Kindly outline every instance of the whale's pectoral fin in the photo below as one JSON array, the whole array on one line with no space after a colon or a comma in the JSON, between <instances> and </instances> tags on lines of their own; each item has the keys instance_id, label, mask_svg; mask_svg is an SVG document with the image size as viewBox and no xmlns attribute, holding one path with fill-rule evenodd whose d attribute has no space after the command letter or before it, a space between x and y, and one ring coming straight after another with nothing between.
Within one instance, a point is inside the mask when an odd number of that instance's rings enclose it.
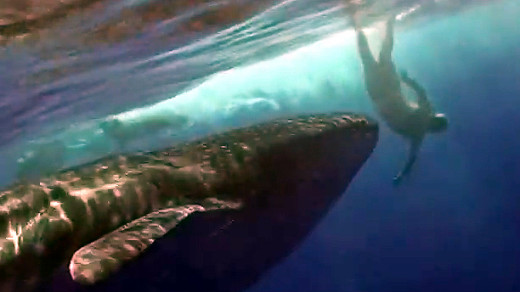
<instances>
[{"instance_id":1,"label":"whale's pectoral fin","mask_svg":"<svg viewBox=\"0 0 520 292\"><path fill-rule=\"evenodd\" d=\"M76 251L71 260L69 267L70 274L75 281L84 284L93 284L101 280L105 279L120 268L124 263L135 258L153 243L157 239L161 237L176 226L179 222L194 212L201 212L219 209L239 209L240 203L210 199L206 199L203 203L187 205L164 209L159 210L137 219L129 223Z\"/></svg>"}]
</instances>

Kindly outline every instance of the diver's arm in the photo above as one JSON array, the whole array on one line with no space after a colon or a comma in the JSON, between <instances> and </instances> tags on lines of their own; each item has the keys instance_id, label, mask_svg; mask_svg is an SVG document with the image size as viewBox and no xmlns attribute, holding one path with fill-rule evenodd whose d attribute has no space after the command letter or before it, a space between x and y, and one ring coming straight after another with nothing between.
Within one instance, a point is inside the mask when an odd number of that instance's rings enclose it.
<instances>
[{"instance_id":1,"label":"diver's arm","mask_svg":"<svg viewBox=\"0 0 520 292\"><path fill-rule=\"evenodd\" d=\"M401 73L401 77L402 81L416 92L418 100L418 104L420 108L425 109L428 111L432 111L432 107L427 97L426 90L415 80L409 77L406 71L402 71Z\"/></svg>"},{"instance_id":2,"label":"diver's arm","mask_svg":"<svg viewBox=\"0 0 520 292\"><path fill-rule=\"evenodd\" d=\"M410 146L408 159L405 165L401 171L394 177L394 184L396 185L400 184L401 181L404 176L408 175L412 167L416 160L417 155L419 151L422 141L422 136L421 138L417 138L411 141L411 146Z\"/></svg>"}]
</instances>

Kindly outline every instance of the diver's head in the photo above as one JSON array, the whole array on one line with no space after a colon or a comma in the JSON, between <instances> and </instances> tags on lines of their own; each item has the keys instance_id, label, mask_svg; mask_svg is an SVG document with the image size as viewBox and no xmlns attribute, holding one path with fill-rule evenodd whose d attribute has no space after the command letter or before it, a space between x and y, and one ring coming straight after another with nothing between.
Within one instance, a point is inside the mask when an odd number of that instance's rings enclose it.
<instances>
[{"instance_id":1,"label":"diver's head","mask_svg":"<svg viewBox=\"0 0 520 292\"><path fill-rule=\"evenodd\" d=\"M434 115L430 118L429 132L438 133L445 132L448 126L448 120L445 115L441 113L438 113Z\"/></svg>"}]
</instances>

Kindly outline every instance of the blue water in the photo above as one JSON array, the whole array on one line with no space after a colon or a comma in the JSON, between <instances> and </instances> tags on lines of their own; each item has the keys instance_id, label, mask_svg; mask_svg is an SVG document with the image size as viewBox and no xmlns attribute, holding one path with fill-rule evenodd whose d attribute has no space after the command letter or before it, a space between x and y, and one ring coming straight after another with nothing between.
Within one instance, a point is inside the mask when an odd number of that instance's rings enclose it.
<instances>
[{"instance_id":1,"label":"blue water","mask_svg":"<svg viewBox=\"0 0 520 292\"><path fill-rule=\"evenodd\" d=\"M370 41L376 48L386 11L411 12L396 23L394 59L399 68L404 68L424 85L435 107L450 118L449 132L426 138L417 163L410 176L396 189L392 184L392 178L403 164L408 146L382 123L378 147L342 198L301 246L247 291L520 291L520 139L518 134L520 127L520 35L518 18L520 7L519 1L451 1L381 1L373 3L374 16L366 22ZM0 101L2 143L0 181L4 185L15 178L16 159L47 140L57 139L66 144L66 163L73 164L98 157L108 152L151 148L234 126L251 123L292 112L327 111L343 109L366 113L379 119L366 95L352 30L342 10L343 3L303 1L265 2L246 18L215 26L213 30L179 33L174 44L164 39L174 22L161 22L122 41L94 42L86 31L96 21L82 22L73 18L43 33L39 39L11 42L0 49ZM147 127L147 117L181 115L189 117L189 123L173 130L153 128L149 137L133 139L122 149L99 131L100 121L117 118L133 127ZM99 22L117 18L118 1L103 10L107 15L96 13Z\"/></svg>"}]
</instances>

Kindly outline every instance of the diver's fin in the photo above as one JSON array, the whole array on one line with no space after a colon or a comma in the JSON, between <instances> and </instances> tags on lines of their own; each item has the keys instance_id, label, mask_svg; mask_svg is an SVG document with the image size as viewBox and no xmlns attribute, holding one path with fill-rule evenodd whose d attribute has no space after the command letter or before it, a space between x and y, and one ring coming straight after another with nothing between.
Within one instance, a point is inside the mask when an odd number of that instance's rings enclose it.
<instances>
[{"instance_id":1,"label":"diver's fin","mask_svg":"<svg viewBox=\"0 0 520 292\"><path fill-rule=\"evenodd\" d=\"M108 234L76 251L70 262L69 269L71 275L74 281L84 284L93 284L106 278L120 268L122 264L136 257L152 244L155 240L161 237L176 226L179 222L193 213L221 209L236 209L240 207L240 203L210 199L206 199L201 205L193 204L164 209L159 210L137 219Z\"/></svg>"}]
</instances>

